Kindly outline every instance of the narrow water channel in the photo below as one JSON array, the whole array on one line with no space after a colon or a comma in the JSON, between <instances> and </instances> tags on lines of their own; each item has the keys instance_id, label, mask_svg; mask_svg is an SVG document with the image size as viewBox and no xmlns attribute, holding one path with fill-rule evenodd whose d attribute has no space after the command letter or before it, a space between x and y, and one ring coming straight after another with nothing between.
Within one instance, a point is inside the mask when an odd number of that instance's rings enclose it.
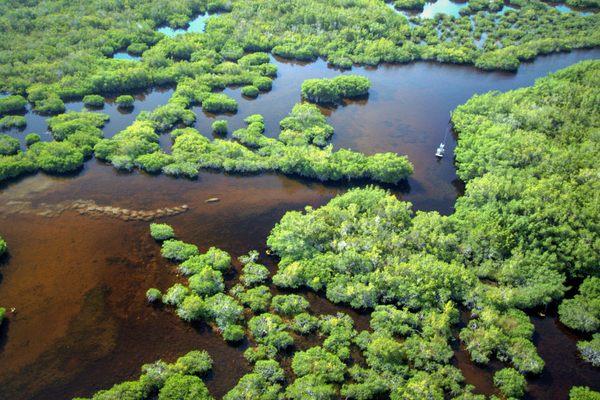
<instances>
[{"instance_id":1,"label":"narrow water channel","mask_svg":"<svg viewBox=\"0 0 600 400\"><path fill-rule=\"evenodd\" d=\"M159 248L148 235L148 221L124 221L109 212L89 215L76 207L81 202L92 202L101 207L117 207L130 210L155 210L188 205L188 211L159 219L173 225L181 239L197 244L203 250L216 245L236 257L254 248L264 252L265 240L270 230L286 211L310 205L318 207L351 186L340 184L325 184L274 174L243 176L204 171L196 181L140 173L123 173L92 159L79 174L67 177L55 177L39 174L0 186L0 232L10 246L10 256L0 261L0 298L3 306L17 308L17 314L0 331L0 399L53 399L87 395L121 381L138 377L140 365L160 358L169 361L192 349L206 348L215 360L215 371L207 383L213 395L221 398L248 369L241 354L244 346L232 347L203 325L192 326L179 320L171 312L147 305L143 294L150 286L165 289L178 280L173 266L160 257ZM368 99L347 103L334 109L322 109L335 129L333 145L366 152L394 151L408 156L415 166L415 173L406 186L390 188L401 198L413 202L416 209L450 213L461 190L450 155L437 162L433 154L448 127L450 112L473 95L491 90L506 90L531 85L536 78L584 59L599 58L600 49L547 56L522 65L517 74L481 72L470 67L422 63L351 70L370 78L373 86ZM228 119L231 131L242 126L244 117L256 113L264 114L268 136L278 135L278 123L300 99L300 84L306 78L334 76L341 73L320 61L306 65L276 60L280 72L271 91L254 100L243 99L238 89L226 89L241 105L236 115L214 116L195 108L198 130L212 138L210 126L215 119ZM550 399L574 385L586 385L600 389L596 374L576 359L574 339L551 318L533 319L537 330L536 342L547 365L543 376L531 383L533 399ZM173 89L162 89L138 96L133 112L124 112L109 101L102 110L112 117L104 131L109 137L130 124L141 110L151 110L167 101ZM456 362L469 380L487 393L491 375L470 363L459 351ZM27 132L46 132L45 118L29 112L27 129L8 133L22 139ZM314 312L333 312L338 308L311 294ZM82 110L82 103L70 103L68 109ZM366 317L355 315L361 328L366 324ZM447 154L451 154L456 144L450 137ZM210 197L220 197L219 203L204 203Z\"/></svg>"}]
</instances>

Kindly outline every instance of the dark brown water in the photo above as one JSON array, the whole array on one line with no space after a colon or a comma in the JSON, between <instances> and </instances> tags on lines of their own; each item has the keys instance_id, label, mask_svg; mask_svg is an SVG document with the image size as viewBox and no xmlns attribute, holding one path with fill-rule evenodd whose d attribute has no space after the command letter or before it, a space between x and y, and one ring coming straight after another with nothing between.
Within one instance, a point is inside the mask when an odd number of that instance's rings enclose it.
<instances>
[{"instance_id":1,"label":"dark brown water","mask_svg":"<svg viewBox=\"0 0 600 400\"><path fill-rule=\"evenodd\" d=\"M0 305L17 309L0 333L0 399L53 399L87 395L120 381L137 378L141 364L161 358L170 362L190 349L205 348L215 359L215 371L208 383L211 392L220 398L248 369L239 348L228 345L203 325L191 326L178 320L172 313L146 305L144 294L149 287L165 289L178 280L172 265L164 261L148 233L148 222L126 221L107 215L86 215L69 208L77 200L92 201L101 206L121 207L131 210L150 210L187 204L188 212L160 219L173 225L181 239L198 244L202 250L218 245L236 257L252 249L264 250L265 239L273 226L287 210L321 205L348 189L349 185L328 185L277 175L235 176L205 171L196 182L135 172L125 175L92 159L78 176L57 178L39 174L0 187L0 233L10 245L10 256L1 262ZM449 112L474 94L531 85L536 78L584 59L599 57L600 50L547 56L522 66L517 74L483 73L472 68L425 63L369 69L355 68L352 72L368 76L374 84L368 99L324 111L335 130L333 145L368 152L393 151L410 156L416 171L406 187L394 188L399 197L414 202L415 208L450 213L460 188L450 156L437 163L433 155L448 126ZM600 389L600 375L576 359L575 339L549 318L534 320L537 330L536 342L547 367L543 375L529 384L533 399L562 399L571 385L587 385ZM279 74L272 91L254 100L244 100L236 90L226 89L241 104L237 115L216 117L229 120L231 130L242 126L244 117L256 113L264 114L269 135L276 136L278 123L300 99L300 84L306 78L339 75L321 61L306 65L278 62ZM132 114L122 114L110 103L104 109L112 118L105 130L108 136L129 125L138 112L166 103L172 90L155 91L138 100ZM491 372L472 365L465 354L457 351L457 363L469 381L485 393L491 390ZM23 133L10 132L19 138L30 132L46 132L44 118L28 113L29 125ZM210 126L215 117L197 110L197 128L210 137ZM311 304L316 312L335 312L338 308L311 294ZM356 313L357 324L363 329L368 319ZM220 203L204 203L210 197L220 197ZM81 110L81 103L71 103L69 109ZM455 148L454 138L448 139L449 152Z\"/></svg>"}]
</instances>

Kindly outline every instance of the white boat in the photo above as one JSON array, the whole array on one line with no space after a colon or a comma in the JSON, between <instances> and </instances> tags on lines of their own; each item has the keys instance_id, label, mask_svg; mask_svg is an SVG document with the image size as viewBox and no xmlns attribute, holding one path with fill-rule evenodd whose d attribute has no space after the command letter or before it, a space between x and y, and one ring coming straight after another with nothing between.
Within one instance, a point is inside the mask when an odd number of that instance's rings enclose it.
<instances>
[{"instance_id":1,"label":"white boat","mask_svg":"<svg viewBox=\"0 0 600 400\"><path fill-rule=\"evenodd\" d=\"M437 149L435 155L436 157L441 158L443 157L445 150L445 144L443 143L441 143Z\"/></svg>"}]
</instances>

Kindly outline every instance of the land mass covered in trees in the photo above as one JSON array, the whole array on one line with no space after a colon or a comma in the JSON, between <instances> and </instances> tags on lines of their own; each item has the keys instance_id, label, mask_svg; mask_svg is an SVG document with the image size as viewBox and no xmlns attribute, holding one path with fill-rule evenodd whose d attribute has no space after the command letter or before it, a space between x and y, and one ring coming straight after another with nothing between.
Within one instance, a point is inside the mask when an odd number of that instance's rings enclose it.
<instances>
[{"instance_id":1,"label":"land mass covered in trees","mask_svg":"<svg viewBox=\"0 0 600 400\"><path fill-rule=\"evenodd\" d=\"M483 395L474 394L457 367L452 365L454 340L462 342L474 363L485 365L495 358L505 365L492 377L498 392L491 398L514 399L525 396L528 378L541 373L545 366L533 342L534 328L527 311L559 301L560 320L570 328L595 333L592 339L578 344L583 359L597 366L600 310L598 217L598 168L593 158L598 146L597 92L600 62L590 60L538 80L534 86L505 93L494 92L476 96L453 112L452 120L459 138L456 156L459 176L466 182L465 194L457 201L455 213L445 217L435 212L413 212L411 205L376 187L350 190L321 207L288 212L271 232L267 244L280 258L277 273L269 279L269 269L259 263L256 251L239 258L242 268L238 283L226 294L224 280L231 279L232 256L214 247L202 254L196 245L177 240L171 226L154 224L150 234L161 243L163 256L179 264L178 269L188 279L165 290L149 289L148 300L173 306L180 318L187 321L202 320L212 325L227 341L238 342L247 337L252 345L243 354L254 367L224 398L228 400L255 399L371 399L385 397L393 399L486 399ZM370 329L358 331L349 315L313 315L305 298L293 290L310 289L332 300L370 313ZM582 386L571 389L571 400L597 399L600 394ZM583 281L574 297L563 300L569 286ZM123 383L93 398L104 399L121 390ZM288 294L272 295L268 281ZM468 314L467 326L459 324L460 309ZM127 393L131 399L146 399L132 391ZM307 341L303 337L316 337L318 343Z\"/></svg>"}]
</instances>

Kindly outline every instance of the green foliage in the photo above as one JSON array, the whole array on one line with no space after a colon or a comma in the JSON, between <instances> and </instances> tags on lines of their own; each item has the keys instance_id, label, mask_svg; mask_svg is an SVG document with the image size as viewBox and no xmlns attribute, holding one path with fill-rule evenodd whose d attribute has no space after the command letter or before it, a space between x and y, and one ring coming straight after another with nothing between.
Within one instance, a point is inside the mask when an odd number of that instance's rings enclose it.
<instances>
[{"instance_id":1,"label":"green foliage","mask_svg":"<svg viewBox=\"0 0 600 400\"><path fill-rule=\"evenodd\" d=\"M311 333L316 330L319 325L318 318L311 315L305 312L293 316L294 318L291 324L291 328L296 332L303 335L307 335Z\"/></svg>"},{"instance_id":2,"label":"green foliage","mask_svg":"<svg viewBox=\"0 0 600 400\"><path fill-rule=\"evenodd\" d=\"M104 105L104 99L102 96L93 94L92 95L88 95L84 96L83 101L84 105L87 107L103 107Z\"/></svg>"},{"instance_id":3,"label":"green foliage","mask_svg":"<svg viewBox=\"0 0 600 400\"><path fill-rule=\"evenodd\" d=\"M292 369L298 377L309 376L313 376L323 382L339 382L343 381L346 368L345 364L336 356L324 350L323 348L317 346L311 348L306 351L300 351L295 353L292 362Z\"/></svg>"},{"instance_id":4,"label":"green foliage","mask_svg":"<svg viewBox=\"0 0 600 400\"><path fill-rule=\"evenodd\" d=\"M577 347L581 355L584 360L590 363L595 367L600 367L600 333L595 333L590 341L580 341L577 343Z\"/></svg>"},{"instance_id":5,"label":"green foliage","mask_svg":"<svg viewBox=\"0 0 600 400\"><path fill-rule=\"evenodd\" d=\"M572 299L567 299L562 302L559 307L559 314L561 322L573 329L588 332L593 332L600 329L600 277L587 277L579 287L579 293Z\"/></svg>"},{"instance_id":6,"label":"green foliage","mask_svg":"<svg viewBox=\"0 0 600 400\"><path fill-rule=\"evenodd\" d=\"M153 288L151 288L147 290L146 295L148 302L152 303L163 300L162 299L162 294L159 289Z\"/></svg>"},{"instance_id":7,"label":"green foliage","mask_svg":"<svg viewBox=\"0 0 600 400\"><path fill-rule=\"evenodd\" d=\"M173 229L170 225L162 223L150 223L150 233L153 238L158 241L162 241L174 238L175 234Z\"/></svg>"},{"instance_id":8,"label":"green foliage","mask_svg":"<svg viewBox=\"0 0 600 400\"><path fill-rule=\"evenodd\" d=\"M0 257L4 255L7 251L8 250L8 246L5 240L1 237L0 238Z\"/></svg>"},{"instance_id":9,"label":"green foliage","mask_svg":"<svg viewBox=\"0 0 600 400\"><path fill-rule=\"evenodd\" d=\"M170 287L162 298L163 303L174 306L178 306L183 303L184 299L190 294L190 290L185 286L179 283L177 283Z\"/></svg>"},{"instance_id":10,"label":"green foliage","mask_svg":"<svg viewBox=\"0 0 600 400\"><path fill-rule=\"evenodd\" d=\"M600 400L600 392L594 391L587 387L573 387L569 393L569 400Z\"/></svg>"},{"instance_id":11,"label":"green foliage","mask_svg":"<svg viewBox=\"0 0 600 400\"><path fill-rule=\"evenodd\" d=\"M301 103L294 106L291 113L287 117L280 121L281 132L279 136L279 140L287 145L306 146L304 145L314 144L321 147L327 144L334 131L332 126L327 123L325 118L317 107L311 104L305 103Z\"/></svg>"},{"instance_id":12,"label":"green foliage","mask_svg":"<svg viewBox=\"0 0 600 400\"><path fill-rule=\"evenodd\" d=\"M321 103L339 103L344 98L353 98L367 95L371 84L368 78L356 75L341 75L331 79L324 78L320 79L309 79L303 82L301 89L302 97L312 102Z\"/></svg>"},{"instance_id":13,"label":"green foliage","mask_svg":"<svg viewBox=\"0 0 600 400\"><path fill-rule=\"evenodd\" d=\"M238 106L236 100L222 93L214 93L206 97L202 102L202 106L203 110L213 113L228 113L226 112L235 113Z\"/></svg>"},{"instance_id":14,"label":"green foliage","mask_svg":"<svg viewBox=\"0 0 600 400\"><path fill-rule=\"evenodd\" d=\"M134 106L134 102L135 100L133 96L129 95L119 95L115 100L115 102L119 107L124 108L131 108Z\"/></svg>"},{"instance_id":15,"label":"green foliage","mask_svg":"<svg viewBox=\"0 0 600 400\"><path fill-rule=\"evenodd\" d=\"M498 283L488 289L488 297L507 306L532 307L562 297L565 277L583 277L598 272L597 256L599 243L594 238L593 193L598 190L593 175L597 169L593 148L595 124L589 116L594 114L595 107L588 100L596 90L595 79L600 69L599 61L580 63L539 80L534 86L500 94L494 92L474 97L452 113L452 121L459 138L459 144L456 150L457 175L467 183L466 194L457 201L455 216L462 242L462 259L478 270L478 274Z\"/></svg>"},{"instance_id":16,"label":"green foliage","mask_svg":"<svg viewBox=\"0 0 600 400\"><path fill-rule=\"evenodd\" d=\"M294 380L292 384L288 386L285 392L285 398L292 400L302 400L306 399L325 400L334 399L336 394L335 387L331 384L325 383L318 377L311 375L305 375L307 376L300 377Z\"/></svg>"},{"instance_id":17,"label":"green foliage","mask_svg":"<svg viewBox=\"0 0 600 400\"><path fill-rule=\"evenodd\" d=\"M248 307L255 313L259 313L264 312L268 310L270 305L272 294L267 286L261 285L244 291L242 287L242 290L236 296L243 305Z\"/></svg>"},{"instance_id":18,"label":"green foliage","mask_svg":"<svg viewBox=\"0 0 600 400\"><path fill-rule=\"evenodd\" d=\"M177 359L176 363L174 364L172 368L181 374L190 375L203 375L212 370L213 362L209 354L205 351L194 350Z\"/></svg>"},{"instance_id":19,"label":"green foliage","mask_svg":"<svg viewBox=\"0 0 600 400\"><path fill-rule=\"evenodd\" d=\"M248 328L254 340L259 344L266 346L272 347L278 350L285 349L293 344L293 339L288 332L285 331L286 326L281 318L275 314L263 313L250 319L248 323Z\"/></svg>"},{"instance_id":20,"label":"green foliage","mask_svg":"<svg viewBox=\"0 0 600 400\"><path fill-rule=\"evenodd\" d=\"M249 287L264 283L268 278L270 273L267 267L263 265L250 261L245 263L242 269L242 274L240 280L244 286Z\"/></svg>"},{"instance_id":21,"label":"green foliage","mask_svg":"<svg viewBox=\"0 0 600 400\"><path fill-rule=\"evenodd\" d=\"M8 135L4 134L0 134L0 156L4 156L17 154L20 149L20 144L19 140Z\"/></svg>"},{"instance_id":22,"label":"green foliage","mask_svg":"<svg viewBox=\"0 0 600 400\"><path fill-rule=\"evenodd\" d=\"M6 309L4 307L0 307L0 325L2 325L2 323L5 317L6 313Z\"/></svg>"},{"instance_id":23,"label":"green foliage","mask_svg":"<svg viewBox=\"0 0 600 400\"><path fill-rule=\"evenodd\" d=\"M194 293L192 293L184 297L182 301L178 304L176 314L183 320L189 322L202 319L206 316L207 312L205 303L201 297Z\"/></svg>"},{"instance_id":24,"label":"green foliage","mask_svg":"<svg viewBox=\"0 0 600 400\"><path fill-rule=\"evenodd\" d=\"M221 271L214 270L209 267L203 267L202 269L190 276L188 280L190 289L201 296L210 296L222 292L224 289L224 283Z\"/></svg>"},{"instance_id":25,"label":"green foliage","mask_svg":"<svg viewBox=\"0 0 600 400\"><path fill-rule=\"evenodd\" d=\"M207 268L217 271L226 272L231 268L231 257L227 252L211 246L206 253L192 256L190 257L179 266L179 270L186 275L190 275L198 273Z\"/></svg>"},{"instance_id":26,"label":"green foliage","mask_svg":"<svg viewBox=\"0 0 600 400\"><path fill-rule=\"evenodd\" d=\"M0 118L0 129L4 130L8 130L13 128L22 129L26 127L27 123L26 118L22 116L18 115L11 115Z\"/></svg>"},{"instance_id":27,"label":"green foliage","mask_svg":"<svg viewBox=\"0 0 600 400\"><path fill-rule=\"evenodd\" d=\"M26 108L27 103L26 99L19 95L10 95L0 99L0 115L3 115L15 113L24 112Z\"/></svg>"},{"instance_id":28,"label":"green foliage","mask_svg":"<svg viewBox=\"0 0 600 400\"><path fill-rule=\"evenodd\" d=\"M254 369L251 373L244 375L240 380L236 386L225 395L224 400L244 400L248 399L265 400L276 400L280 398L281 382L284 378L284 374L283 370L275 360L262 360L256 362Z\"/></svg>"},{"instance_id":29,"label":"green foliage","mask_svg":"<svg viewBox=\"0 0 600 400\"><path fill-rule=\"evenodd\" d=\"M394 7L398 9L409 10L422 10L426 2L425 0L394 0L393 3Z\"/></svg>"},{"instance_id":30,"label":"green foliage","mask_svg":"<svg viewBox=\"0 0 600 400\"><path fill-rule=\"evenodd\" d=\"M229 342L238 342L242 340L245 336L245 333L243 327L239 325L227 325L223 330L222 334L224 339Z\"/></svg>"},{"instance_id":31,"label":"green foliage","mask_svg":"<svg viewBox=\"0 0 600 400\"><path fill-rule=\"evenodd\" d=\"M55 95L53 95L35 102L35 110L43 114L58 114L63 113L66 109L65 105L61 98Z\"/></svg>"},{"instance_id":32,"label":"green foliage","mask_svg":"<svg viewBox=\"0 0 600 400\"><path fill-rule=\"evenodd\" d=\"M212 123L212 129L214 134L221 135L226 135L228 131L228 124L226 120L217 120Z\"/></svg>"},{"instance_id":33,"label":"green foliage","mask_svg":"<svg viewBox=\"0 0 600 400\"><path fill-rule=\"evenodd\" d=\"M161 250L161 255L166 258L175 261L184 261L192 257L199 254L197 246L180 241L178 240L170 239L163 242Z\"/></svg>"},{"instance_id":34,"label":"green foliage","mask_svg":"<svg viewBox=\"0 0 600 400\"><path fill-rule=\"evenodd\" d=\"M540 373L544 366L543 360L537 355L535 347L530 340L533 333L533 326L524 312L514 309L503 312L490 308L486 308L460 332L460 337L464 342L473 360L478 363L487 363L494 352L502 359L510 360L518 371L523 372Z\"/></svg>"},{"instance_id":35,"label":"green foliage","mask_svg":"<svg viewBox=\"0 0 600 400\"><path fill-rule=\"evenodd\" d=\"M160 390L158 396L158 400L206 400L213 399L205 385L200 378L194 376L175 374L166 379L164 386Z\"/></svg>"},{"instance_id":36,"label":"green foliage","mask_svg":"<svg viewBox=\"0 0 600 400\"><path fill-rule=\"evenodd\" d=\"M275 312L287 316L291 316L296 315L305 311L309 307L309 303L303 296L292 294L288 295L278 295L273 297L272 302L272 306Z\"/></svg>"},{"instance_id":37,"label":"green foliage","mask_svg":"<svg viewBox=\"0 0 600 400\"><path fill-rule=\"evenodd\" d=\"M30 133L25 136L25 143L27 147L29 147L34 144L41 141L41 138L39 134L34 133Z\"/></svg>"},{"instance_id":38,"label":"green foliage","mask_svg":"<svg viewBox=\"0 0 600 400\"><path fill-rule=\"evenodd\" d=\"M474 276L462 266L441 261L429 255L419 254L410 255L409 246L398 246L394 244L411 234L411 213L409 204L401 202L382 189L368 188L349 192L332 200L329 204L318 209L307 208L305 214L293 211L287 213L272 231L267 243L281 258L278 271L273 280L276 285L293 288L305 286L315 290L326 289L326 295L331 301L348 303L357 308L374 307L380 299L396 302L413 308L431 307L451 299L460 300L475 284ZM386 215L386 222L380 222L381 215ZM399 262L397 258L408 258L407 262Z\"/></svg>"},{"instance_id":39,"label":"green foliage","mask_svg":"<svg viewBox=\"0 0 600 400\"><path fill-rule=\"evenodd\" d=\"M67 141L63 142L39 142L30 146L28 154L33 157L39 169L43 170L44 172L58 174L72 172L82 167L84 160L84 154L74 145Z\"/></svg>"},{"instance_id":40,"label":"green foliage","mask_svg":"<svg viewBox=\"0 0 600 400\"><path fill-rule=\"evenodd\" d=\"M500 370L494 374L494 383L496 387L498 387L501 393L508 398L522 398L525 392L526 386L526 381L523 375L511 368L505 368Z\"/></svg>"},{"instance_id":41,"label":"green foliage","mask_svg":"<svg viewBox=\"0 0 600 400\"><path fill-rule=\"evenodd\" d=\"M242 86L241 91L242 95L247 96L245 97L255 98L259 96L260 91L258 87L252 85L248 85L243 87Z\"/></svg>"}]
</instances>

